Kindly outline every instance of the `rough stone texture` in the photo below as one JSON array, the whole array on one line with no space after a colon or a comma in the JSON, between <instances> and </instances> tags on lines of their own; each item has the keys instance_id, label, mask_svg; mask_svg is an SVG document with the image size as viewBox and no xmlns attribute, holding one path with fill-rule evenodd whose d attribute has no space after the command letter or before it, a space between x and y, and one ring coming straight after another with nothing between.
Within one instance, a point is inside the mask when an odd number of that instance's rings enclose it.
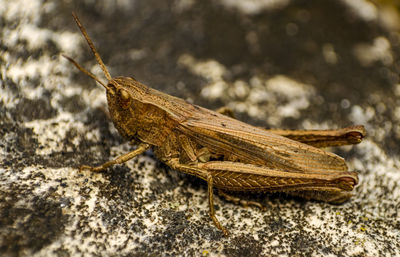
<instances>
[{"instance_id":1,"label":"rough stone texture","mask_svg":"<svg viewBox=\"0 0 400 257\"><path fill-rule=\"evenodd\" d=\"M255 256L259 255L304 256L400 256L400 180L399 161L400 125L399 42L398 12L391 6L375 6L366 1L208 0L74 1L2 0L0 7L0 255L5 256L161 256ZM113 75L130 75L150 86L211 109L229 105L240 119L256 125L289 128L325 128L364 124L369 135L361 145L332 150L346 158L351 168L359 171L360 182L351 201L339 206L290 198L282 194L244 196L259 201L267 207L266 211L238 206L216 197L217 216L233 235L227 239L214 226L208 215L206 183L195 178L172 170L161 163L149 152L123 165L113 167L100 174L77 171L81 164L97 165L131 149L120 137L108 118L104 90L61 58L60 53L66 53L103 79L101 72L72 19L71 11L77 12Z\"/></svg>"}]
</instances>

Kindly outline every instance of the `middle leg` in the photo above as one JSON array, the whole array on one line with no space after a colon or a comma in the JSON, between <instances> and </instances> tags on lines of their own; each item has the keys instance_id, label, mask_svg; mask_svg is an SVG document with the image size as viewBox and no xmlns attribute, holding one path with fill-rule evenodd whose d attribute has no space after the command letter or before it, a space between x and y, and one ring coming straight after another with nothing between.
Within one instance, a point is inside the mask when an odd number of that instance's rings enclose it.
<instances>
[{"instance_id":1,"label":"middle leg","mask_svg":"<svg viewBox=\"0 0 400 257\"><path fill-rule=\"evenodd\" d=\"M214 225L223 232L225 236L228 236L229 234L228 230L225 229L218 220L215 214L213 194L213 178L212 173L204 169L199 168L194 165L187 165L179 163L179 159L171 159L171 160L167 162L167 165L176 170L199 177L207 181L208 187L208 196L209 212L210 216L213 221Z\"/></svg>"}]
</instances>

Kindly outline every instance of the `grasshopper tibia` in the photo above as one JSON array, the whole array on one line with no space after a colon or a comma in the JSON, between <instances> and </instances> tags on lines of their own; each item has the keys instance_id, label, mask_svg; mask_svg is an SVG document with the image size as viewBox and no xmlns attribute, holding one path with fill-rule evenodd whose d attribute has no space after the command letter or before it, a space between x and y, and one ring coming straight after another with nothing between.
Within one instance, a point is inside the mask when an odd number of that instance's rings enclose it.
<instances>
[{"instance_id":1,"label":"grasshopper tibia","mask_svg":"<svg viewBox=\"0 0 400 257\"><path fill-rule=\"evenodd\" d=\"M264 210L265 209L263 205L258 202L254 201L248 201L244 200L239 197L236 197L231 195L227 193L222 190L218 190L218 194L223 197L225 198L225 200L232 202L235 204L239 204L246 208L246 207L250 206L254 206L259 208L262 210Z\"/></svg>"}]
</instances>

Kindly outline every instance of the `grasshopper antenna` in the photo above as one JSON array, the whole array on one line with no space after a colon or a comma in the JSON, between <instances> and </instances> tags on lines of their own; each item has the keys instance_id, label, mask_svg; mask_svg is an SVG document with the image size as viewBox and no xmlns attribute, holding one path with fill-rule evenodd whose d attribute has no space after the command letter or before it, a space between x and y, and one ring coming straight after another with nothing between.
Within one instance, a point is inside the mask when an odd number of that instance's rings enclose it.
<instances>
[{"instance_id":1,"label":"grasshopper antenna","mask_svg":"<svg viewBox=\"0 0 400 257\"><path fill-rule=\"evenodd\" d=\"M81 23L79 19L75 13L73 11L72 15L75 21L86 40L94 55L96 59L104 73L108 81L112 80L112 78L105 65L95 47L92 41L88 35L85 29ZM84 70L78 67L80 67L80 66L73 62L82 72ZM85 72L87 74L93 78L92 76ZM97 78L96 81L98 81Z\"/></svg>"},{"instance_id":2,"label":"grasshopper antenna","mask_svg":"<svg viewBox=\"0 0 400 257\"><path fill-rule=\"evenodd\" d=\"M80 71L84 73L96 81L100 84L105 88L108 90L110 88L107 86L101 81L92 73L88 71L79 65L76 61L69 57L63 54L61 55L77 67Z\"/></svg>"}]
</instances>

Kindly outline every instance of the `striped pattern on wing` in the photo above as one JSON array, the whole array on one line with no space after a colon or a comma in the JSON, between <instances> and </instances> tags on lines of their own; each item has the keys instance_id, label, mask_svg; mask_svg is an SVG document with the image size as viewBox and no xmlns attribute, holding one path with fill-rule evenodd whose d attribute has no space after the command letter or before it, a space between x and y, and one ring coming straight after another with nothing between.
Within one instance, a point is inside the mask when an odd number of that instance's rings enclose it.
<instances>
[{"instance_id":1,"label":"striped pattern on wing","mask_svg":"<svg viewBox=\"0 0 400 257\"><path fill-rule=\"evenodd\" d=\"M232 155L236 157L243 163L249 163L263 165L272 169L294 172L323 174L327 173L347 171L347 167L343 158L336 155L314 147L270 133L264 130L200 107L199 115L194 114L192 117L180 123L176 129L187 135L208 148L213 152Z\"/></svg>"}]
</instances>

